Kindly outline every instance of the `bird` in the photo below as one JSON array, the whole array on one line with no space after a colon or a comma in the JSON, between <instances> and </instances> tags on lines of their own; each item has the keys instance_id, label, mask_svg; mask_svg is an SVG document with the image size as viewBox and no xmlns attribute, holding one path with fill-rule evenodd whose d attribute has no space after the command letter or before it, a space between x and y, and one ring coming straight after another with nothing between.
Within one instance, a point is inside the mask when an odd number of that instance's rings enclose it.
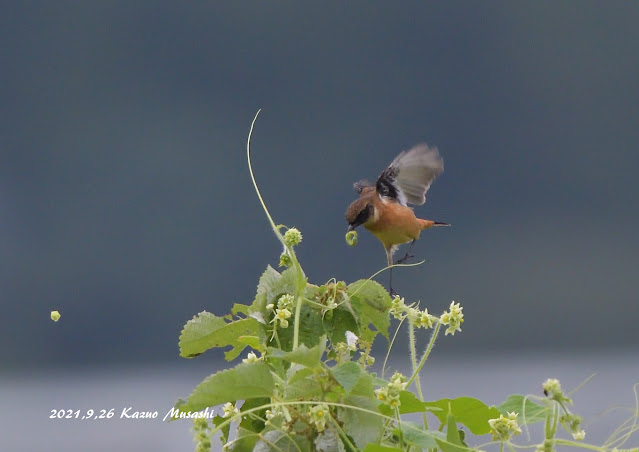
<instances>
[{"instance_id":1,"label":"bird","mask_svg":"<svg viewBox=\"0 0 639 452\"><path fill-rule=\"evenodd\" d=\"M410 242L406 255L395 263L403 263L411 257L410 250L423 229L441 226L451 226L447 223L417 218L409 205L423 205L426 200L426 194L435 178L443 172L443 160L436 147L430 147L426 144L418 144L408 150L401 152L380 175L374 185L363 179L352 185L360 197L351 203L347 209L345 216L349 226L347 231L352 231L360 225L365 227L381 242L384 247L390 272L389 291L392 296L397 295L392 286L393 255L399 245Z\"/></svg>"}]
</instances>

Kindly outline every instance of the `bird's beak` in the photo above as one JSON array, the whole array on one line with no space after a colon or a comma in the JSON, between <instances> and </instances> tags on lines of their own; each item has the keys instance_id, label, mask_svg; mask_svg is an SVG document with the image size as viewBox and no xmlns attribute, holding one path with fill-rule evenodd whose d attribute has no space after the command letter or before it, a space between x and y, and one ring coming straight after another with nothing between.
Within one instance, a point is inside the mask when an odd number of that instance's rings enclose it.
<instances>
[{"instance_id":1,"label":"bird's beak","mask_svg":"<svg viewBox=\"0 0 639 452\"><path fill-rule=\"evenodd\" d=\"M353 225L349 225L348 232L355 230L355 226Z\"/></svg>"}]
</instances>

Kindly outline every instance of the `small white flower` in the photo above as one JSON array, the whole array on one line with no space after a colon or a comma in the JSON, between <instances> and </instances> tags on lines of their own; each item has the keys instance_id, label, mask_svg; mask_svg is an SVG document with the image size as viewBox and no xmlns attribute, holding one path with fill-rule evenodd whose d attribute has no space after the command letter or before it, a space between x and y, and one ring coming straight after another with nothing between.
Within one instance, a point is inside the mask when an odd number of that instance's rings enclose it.
<instances>
[{"instance_id":1,"label":"small white flower","mask_svg":"<svg viewBox=\"0 0 639 452\"><path fill-rule=\"evenodd\" d=\"M400 298L397 294L392 301L390 310L389 311L394 318L398 320L402 320L405 316L406 304L405 306L404 298Z\"/></svg>"},{"instance_id":2,"label":"small white flower","mask_svg":"<svg viewBox=\"0 0 639 452\"><path fill-rule=\"evenodd\" d=\"M580 430L576 432L571 433L573 434L572 435L575 440L583 440L585 437L586 433L584 430Z\"/></svg>"},{"instance_id":3,"label":"small white flower","mask_svg":"<svg viewBox=\"0 0 639 452\"><path fill-rule=\"evenodd\" d=\"M253 352L249 352L247 356L247 358L243 359L243 363L253 363L261 361L263 359L260 357L258 358L256 354Z\"/></svg>"},{"instance_id":4,"label":"small white flower","mask_svg":"<svg viewBox=\"0 0 639 452\"><path fill-rule=\"evenodd\" d=\"M462 310L464 309L459 304L452 301L448 312L444 312L440 318L441 323L448 326L445 332L445 335L451 334L454 335L456 331L461 331L461 325L464 321Z\"/></svg>"},{"instance_id":5,"label":"small white flower","mask_svg":"<svg viewBox=\"0 0 639 452\"><path fill-rule=\"evenodd\" d=\"M223 413L222 417L224 418L228 418L240 413L239 409L232 403L231 402L227 402L227 403L223 405Z\"/></svg>"},{"instance_id":6,"label":"small white flower","mask_svg":"<svg viewBox=\"0 0 639 452\"><path fill-rule=\"evenodd\" d=\"M287 328L289 323L287 319L289 319L292 315L291 311L285 308L277 308L276 311L273 321L274 322L283 328Z\"/></svg>"},{"instance_id":7,"label":"small white flower","mask_svg":"<svg viewBox=\"0 0 639 452\"><path fill-rule=\"evenodd\" d=\"M316 405L310 410L310 416L311 422L316 426L318 433L324 430L326 426L327 419L330 414L328 406L324 404Z\"/></svg>"},{"instance_id":8,"label":"small white flower","mask_svg":"<svg viewBox=\"0 0 639 452\"><path fill-rule=\"evenodd\" d=\"M357 349L357 344L359 339L354 333L350 331L346 331L345 335L346 337L347 345L348 349L352 351L356 351Z\"/></svg>"}]
</instances>

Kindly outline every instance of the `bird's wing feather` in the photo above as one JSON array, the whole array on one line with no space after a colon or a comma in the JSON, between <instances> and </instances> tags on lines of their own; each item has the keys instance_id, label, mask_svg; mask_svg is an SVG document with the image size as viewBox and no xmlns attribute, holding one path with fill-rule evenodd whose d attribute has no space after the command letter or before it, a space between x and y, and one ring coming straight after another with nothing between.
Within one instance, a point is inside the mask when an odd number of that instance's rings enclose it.
<instances>
[{"instance_id":1,"label":"bird's wing feather","mask_svg":"<svg viewBox=\"0 0 639 452\"><path fill-rule=\"evenodd\" d=\"M367 187L373 187L373 183L372 185L368 180L363 179L359 181L358 181L353 184L353 187L357 193L361 194L363 190Z\"/></svg>"},{"instance_id":2,"label":"bird's wing feather","mask_svg":"<svg viewBox=\"0 0 639 452\"><path fill-rule=\"evenodd\" d=\"M443 172L443 161L436 147L429 148L426 144L419 144L407 151L401 152L382 173L378 179L376 185L379 194L396 200L404 205L408 204L421 205L425 203L425 195L434 179Z\"/></svg>"}]
</instances>

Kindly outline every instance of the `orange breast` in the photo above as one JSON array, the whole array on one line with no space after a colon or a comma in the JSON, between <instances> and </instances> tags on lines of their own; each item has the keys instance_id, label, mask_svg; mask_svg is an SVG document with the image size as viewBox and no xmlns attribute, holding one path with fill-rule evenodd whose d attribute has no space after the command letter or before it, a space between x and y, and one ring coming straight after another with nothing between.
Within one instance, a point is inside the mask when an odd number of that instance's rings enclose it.
<instances>
[{"instance_id":1,"label":"orange breast","mask_svg":"<svg viewBox=\"0 0 639 452\"><path fill-rule=\"evenodd\" d=\"M387 247L408 242L418 238L421 231L421 226L414 214L412 209L397 203L378 203L376 207L377 209L377 216L376 221L369 221L364 226L372 233Z\"/></svg>"}]
</instances>

